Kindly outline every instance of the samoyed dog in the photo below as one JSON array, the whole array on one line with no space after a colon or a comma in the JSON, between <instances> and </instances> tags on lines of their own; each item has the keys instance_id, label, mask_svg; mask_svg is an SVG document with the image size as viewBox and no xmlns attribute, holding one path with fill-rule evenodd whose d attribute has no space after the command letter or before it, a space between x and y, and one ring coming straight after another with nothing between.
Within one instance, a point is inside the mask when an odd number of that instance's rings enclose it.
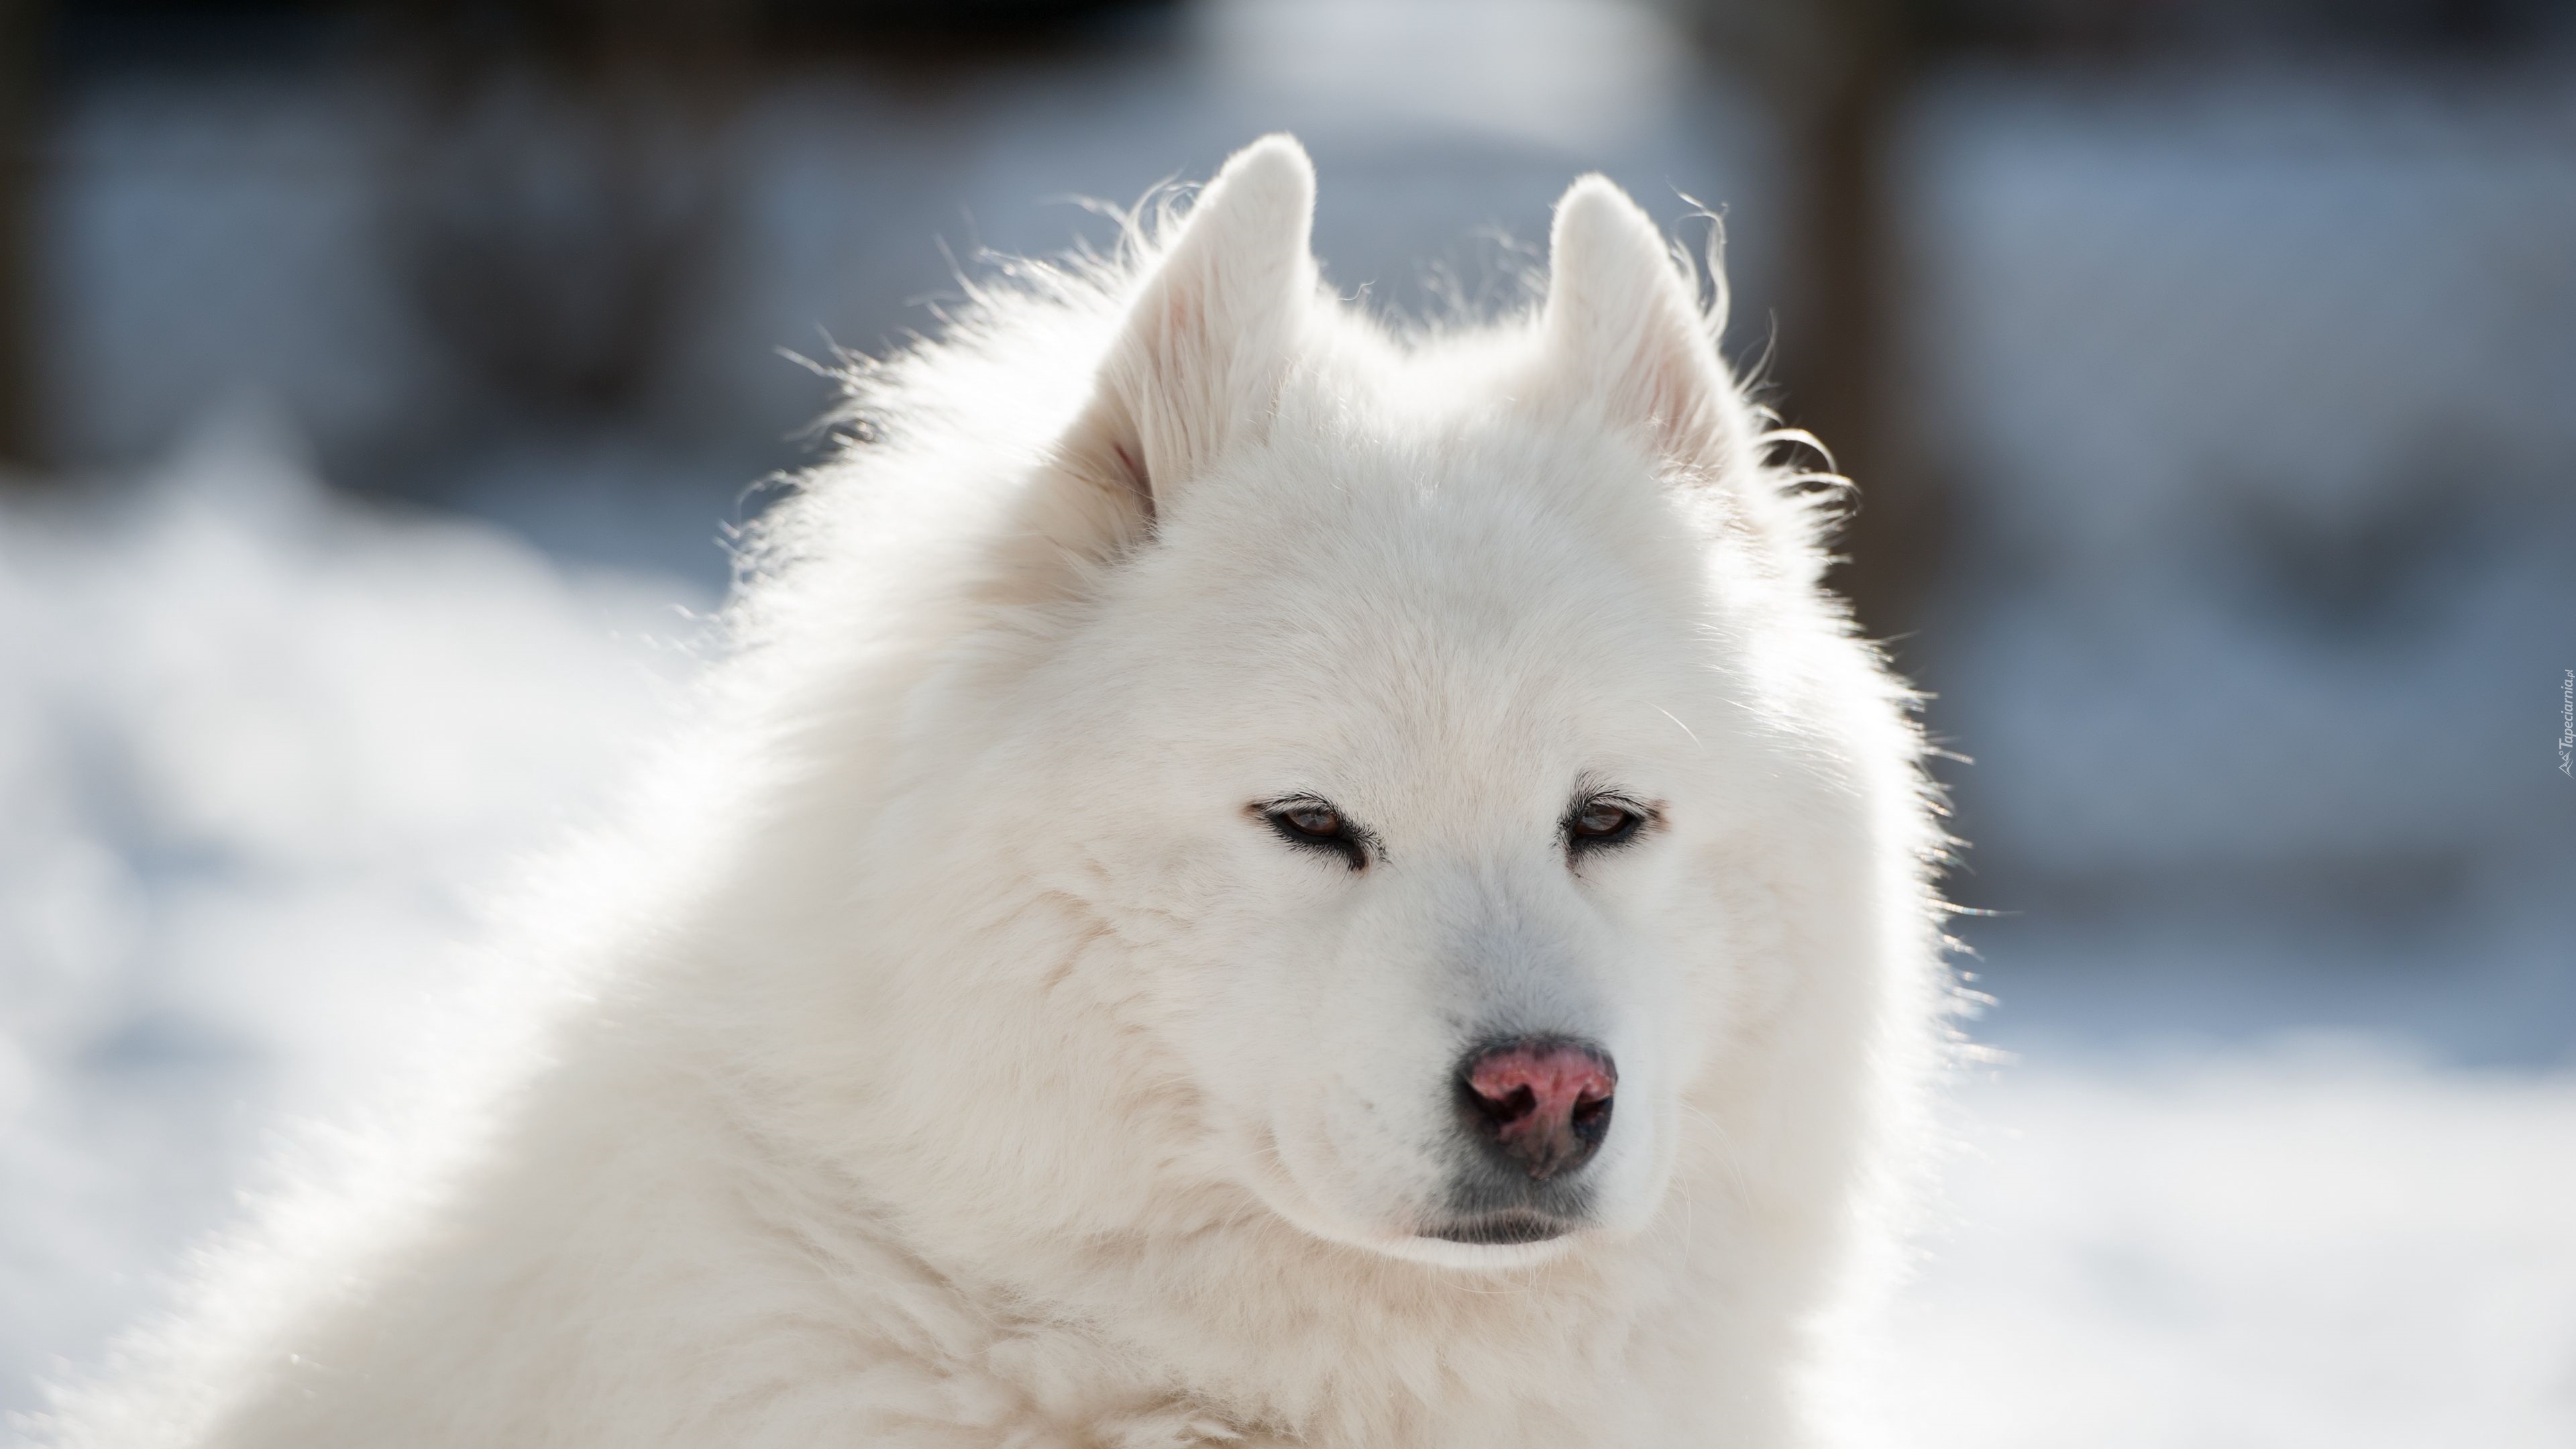
<instances>
[{"instance_id":1,"label":"samoyed dog","mask_svg":"<svg viewBox=\"0 0 2576 1449\"><path fill-rule=\"evenodd\" d=\"M601 959L465 1135L362 1217L314 1219L172 1335L169 1369L71 1399L56 1437L82 1446L443 1446L1783 1446L1827 1436L1814 1377L1888 1210L1942 1033L1935 824L1907 694L1819 583L1826 518L1720 359L1697 271L1613 184L1580 179L1556 207L1543 301L1496 322L1400 330L1335 300L1309 251L1314 171L1295 141L1273 136L1237 154L1189 207L1142 219L1116 259L1009 268L934 339L852 374L853 440L765 525L686 819L616 893L586 950Z\"/></svg>"}]
</instances>

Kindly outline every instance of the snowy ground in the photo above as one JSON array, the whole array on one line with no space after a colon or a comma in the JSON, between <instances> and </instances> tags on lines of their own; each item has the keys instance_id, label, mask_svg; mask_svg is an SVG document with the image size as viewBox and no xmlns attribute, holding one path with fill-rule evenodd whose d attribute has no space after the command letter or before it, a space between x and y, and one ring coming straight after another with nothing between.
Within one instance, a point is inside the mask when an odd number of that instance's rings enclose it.
<instances>
[{"instance_id":1,"label":"snowy ground","mask_svg":"<svg viewBox=\"0 0 2576 1449\"><path fill-rule=\"evenodd\" d=\"M187 1242L223 1218L251 1171L303 1118L341 1118L455 1031L478 991L460 975L480 896L509 886L517 859L575 824L630 742L666 713L685 641L697 631L679 606L709 602L664 579L563 571L534 549L486 526L336 506L241 419L202 439L161 478L76 515L17 498L0 507L0 928L0 1409L29 1406L33 1379L59 1357L88 1360L117 1325L153 1302Z\"/></svg>"},{"instance_id":2,"label":"snowy ground","mask_svg":"<svg viewBox=\"0 0 2576 1449\"><path fill-rule=\"evenodd\" d=\"M338 1115L401 1073L449 1023L474 902L612 787L621 750L667 711L704 598L668 578L565 569L489 525L352 512L238 430L204 441L161 479L107 507L0 506L0 800L0 1407L31 1407L40 1375L94 1359L115 1326L152 1306L191 1238L225 1218L236 1190L300 1120ZM1895 1317L1892 1411L1927 1446L2565 1445L2576 1429L2576 1076L2428 1067L2386 1040L2265 1041L2191 1053L2106 1049L2028 1042L2021 1063L1963 1087L1945 1231Z\"/></svg>"},{"instance_id":3,"label":"snowy ground","mask_svg":"<svg viewBox=\"0 0 2576 1449\"><path fill-rule=\"evenodd\" d=\"M1898 1309L1891 1400L1920 1445L2109 1449L2563 1445L2576 1441L2576 1083L2568 1076L2432 1070L2383 1045L2347 1039L2117 1063L2035 1059L1960 1094L1969 1149L1947 1175L1951 1227Z\"/></svg>"}]
</instances>

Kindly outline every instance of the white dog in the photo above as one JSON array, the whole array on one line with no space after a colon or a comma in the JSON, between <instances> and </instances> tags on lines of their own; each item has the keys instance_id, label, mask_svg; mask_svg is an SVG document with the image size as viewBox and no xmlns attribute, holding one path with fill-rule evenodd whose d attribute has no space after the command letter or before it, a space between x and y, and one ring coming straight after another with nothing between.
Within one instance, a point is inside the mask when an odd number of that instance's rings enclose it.
<instances>
[{"instance_id":1,"label":"white dog","mask_svg":"<svg viewBox=\"0 0 2576 1449\"><path fill-rule=\"evenodd\" d=\"M1544 306L1499 324L1400 337L1321 290L1308 244L1314 173L1291 139L1240 152L1181 219L1146 225L1114 265L1020 268L935 340L853 377L858 440L769 525L698 806L612 902L607 959L469 1137L326 1254L309 1245L215 1297L156 1391L132 1381L73 1400L59 1437L113 1446L548 1446L1785 1445L1815 1442L1819 1319L1851 1285L1937 1045L1944 988L1930 875L1939 844L1905 695L1819 584L1822 521L1719 360L1691 271L1621 191L1587 177L1557 207Z\"/></svg>"}]
</instances>

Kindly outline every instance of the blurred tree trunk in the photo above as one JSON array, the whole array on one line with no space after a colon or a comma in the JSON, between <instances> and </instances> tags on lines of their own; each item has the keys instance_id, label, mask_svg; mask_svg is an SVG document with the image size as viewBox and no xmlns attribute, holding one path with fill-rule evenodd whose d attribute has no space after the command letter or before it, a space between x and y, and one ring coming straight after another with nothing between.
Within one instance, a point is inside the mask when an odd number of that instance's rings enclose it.
<instances>
[{"instance_id":1,"label":"blurred tree trunk","mask_svg":"<svg viewBox=\"0 0 2576 1449\"><path fill-rule=\"evenodd\" d=\"M42 0L0 0L0 467L26 470L38 462L43 445L38 400L41 385L35 361L38 334L36 214L40 159L39 87L44 15Z\"/></svg>"},{"instance_id":2,"label":"blurred tree trunk","mask_svg":"<svg viewBox=\"0 0 2576 1449\"><path fill-rule=\"evenodd\" d=\"M1944 510L1931 470L1903 436L1906 415L1898 398L1897 222L1892 196L1891 145L1916 69L1915 37L1904 0L1819 0L1798 6L1747 0L1698 0L1697 17L1714 60L1752 83L1779 122L1785 153L1784 277L1773 369L1785 422L1812 431L1830 449L1837 469L1859 487L1858 505L1840 541L1848 562L1837 569L1832 582L1852 599L1865 630L1882 638L1908 630L1941 562Z\"/></svg>"},{"instance_id":3,"label":"blurred tree trunk","mask_svg":"<svg viewBox=\"0 0 2576 1449\"><path fill-rule=\"evenodd\" d=\"M421 319L470 381L479 403L521 423L592 425L647 409L704 278L728 200L721 126L749 90L753 10L712 0L521 0L473 12L434 0L405 0L391 9L384 54L412 118L385 170L404 179L388 199L387 236Z\"/></svg>"}]
</instances>

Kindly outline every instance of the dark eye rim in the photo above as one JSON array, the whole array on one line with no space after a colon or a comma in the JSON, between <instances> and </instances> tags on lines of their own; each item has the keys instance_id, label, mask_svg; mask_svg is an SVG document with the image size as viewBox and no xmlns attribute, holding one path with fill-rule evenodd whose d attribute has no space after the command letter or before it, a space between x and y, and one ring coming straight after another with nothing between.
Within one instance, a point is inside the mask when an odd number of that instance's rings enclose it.
<instances>
[{"instance_id":1,"label":"dark eye rim","mask_svg":"<svg viewBox=\"0 0 2576 1449\"><path fill-rule=\"evenodd\" d=\"M1573 801L1559 828L1568 853L1575 856L1625 847L1662 821L1659 808L1617 792L1585 791ZM1597 832L1582 829L1583 815L1605 806L1621 812L1622 821L1614 830Z\"/></svg>"},{"instance_id":2,"label":"dark eye rim","mask_svg":"<svg viewBox=\"0 0 2576 1449\"><path fill-rule=\"evenodd\" d=\"M1269 827L1281 840L1295 849L1333 855L1343 861L1354 873L1366 870L1372 856L1383 856L1375 835L1351 820L1347 813L1322 797L1309 794L1295 794L1252 803L1248 810ZM1335 817L1336 828L1329 832L1315 832L1298 825L1290 818L1297 811L1321 808Z\"/></svg>"}]
</instances>

